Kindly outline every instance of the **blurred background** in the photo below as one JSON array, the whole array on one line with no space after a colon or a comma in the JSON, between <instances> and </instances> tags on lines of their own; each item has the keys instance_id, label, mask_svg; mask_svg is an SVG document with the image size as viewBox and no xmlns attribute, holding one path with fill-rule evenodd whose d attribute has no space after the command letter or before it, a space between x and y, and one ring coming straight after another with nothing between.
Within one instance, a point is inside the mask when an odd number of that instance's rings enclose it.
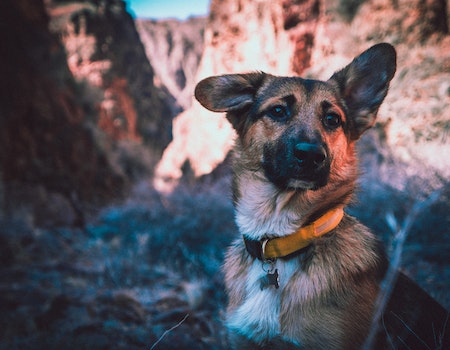
<instances>
[{"instance_id":1,"label":"blurred background","mask_svg":"<svg viewBox=\"0 0 450 350\"><path fill-rule=\"evenodd\" d=\"M354 204L346 210L375 231L391 252L395 232L408 216L414 220L402 252L402 270L449 310L450 264L450 71L449 2L445 0L237 0L188 1L50 0L1 0L0 9L0 349L227 349L222 320L225 301L220 269L225 248L238 234L234 223L230 191L229 153L235 135L224 116L203 110L193 99L193 88L198 80L210 75L260 70L277 75L297 75L324 80L369 46L385 40L397 47L398 69L375 126L359 142L361 177ZM424 201L432 192L437 194L439 200L412 213L413 206Z\"/></svg>"}]
</instances>

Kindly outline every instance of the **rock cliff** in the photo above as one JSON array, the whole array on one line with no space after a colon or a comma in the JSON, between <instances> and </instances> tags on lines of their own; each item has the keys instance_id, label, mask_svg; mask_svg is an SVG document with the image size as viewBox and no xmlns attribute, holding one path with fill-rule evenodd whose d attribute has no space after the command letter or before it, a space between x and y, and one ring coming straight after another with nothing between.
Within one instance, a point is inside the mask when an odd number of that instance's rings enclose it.
<instances>
[{"instance_id":1,"label":"rock cliff","mask_svg":"<svg viewBox=\"0 0 450 350\"><path fill-rule=\"evenodd\" d=\"M161 90L153 86L153 71L147 59L132 19L126 12L123 1L81 1L5 0L0 3L0 22L3 29L0 33L0 67L2 79L0 83L0 174L3 182L0 188L0 204L7 216L15 212L23 216L25 211L35 224L82 224L86 203L98 205L120 196L125 192L137 167L146 167L140 157L150 149L158 157L171 138L171 111L164 101L166 97ZM140 144L148 146L145 151Z\"/></svg>"},{"instance_id":2,"label":"rock cliff","mask_svg":"<svg viewBox=\"0 0 450 350\"><path fill-rule=\"evenodd\" d=\"M171 108L166 102L167 95L153 85L154 72L149 63L132 18L126 11L124 2L120 0L111 0L103 1L89 0L79 1L49 0L46 5L51 18L50 25L51 31L59 36L66 49L69 68L77 81L87 83L98 109L98 126L115 139L143 140L152 150L161 151L171 141Z\"/></svg>"},{"instance_id":3,"label":"rock cliff","mask_svg":"<svg viewBox=\"0 0 450 350\"><path fill-rule=\"evenodd\" d=\"M86 114L90 114L89 106L83 105L80 90L67 66L64 49L56 37L49 32L48 27L49 19L45 11L42 1L13 1L5 0L0 4L0 23L8 29L3 29L0 34L1 49L0 116L1 123L0 134L0 168L3 184L3 205L7 209L14 205L16 199L23 207L34 201L35 210L41 210L45 202L49 202L49 208L57 206L68 207L67 201L74 203L80 200L94 200L110 198L112 193L122 193L126 180L112 168L104 149L97 143L94 130L85 122ZM74 204L75 213L64 213L69 221L77 219L77 206Z\"/></svg>"},{"instance_id":4,"label":"rock cliff","mask_svg":"<svg viewBox=\"0 0 450 350\"><path fill-rule=\"evenodd\" d=\"M206 24L206 18L202 17L189 18L185 21L180 21L172 19L154 21L156 20L137 19L135 23L142 42L144 45L147 57L155 72L154 81L155 85L167 91L171 98L172 109L175 115L189 108L192 102L192 92L196 83L196 75L203 49L203 38L204 28Z\"/></svg>"}]
</instances>

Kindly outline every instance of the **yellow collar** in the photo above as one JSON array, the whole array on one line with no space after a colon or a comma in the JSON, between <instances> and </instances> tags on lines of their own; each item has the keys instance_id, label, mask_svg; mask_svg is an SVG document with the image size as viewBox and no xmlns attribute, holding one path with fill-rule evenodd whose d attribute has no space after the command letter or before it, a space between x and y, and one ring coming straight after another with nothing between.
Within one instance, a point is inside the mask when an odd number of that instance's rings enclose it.
<instances>
[{"instance_id":1,"label":"yellow collar","mask_svg":"<svg viewBox=\"0 0 450 350\"><path fill-rule=\"evenodd\" d=\"M344 214L343 207L340 206L329 211L310 224L301 228L291 235L277 238L263 240L262 242L257 242L259 246L257 249L259 252L255 251L255 246L252 247L252 241L244 238L246 247L251 255L263 260L279 258L287 256L296 252L310 245L313 240L331 231L339 224L342 219Z\"/></svg>"}]
</instances>

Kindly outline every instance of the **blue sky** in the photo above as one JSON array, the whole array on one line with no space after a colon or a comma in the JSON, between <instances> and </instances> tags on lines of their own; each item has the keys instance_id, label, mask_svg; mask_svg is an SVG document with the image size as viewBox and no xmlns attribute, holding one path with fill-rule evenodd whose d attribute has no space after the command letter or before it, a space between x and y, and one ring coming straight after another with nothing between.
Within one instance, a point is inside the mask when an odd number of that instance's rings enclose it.
<instances>
[{"instance_id":1,"label":"blue sky","mask_svg":"<svg viewBox=\"0 0 450 350\"><path fill-rule=\"evenodd\" d=\"M135 0L124 0L127 4L127 8L131 15L138 18L172 18L185 19L190 16L195 15L207 15L210 0Z\"/></svg>"}]
</instances>

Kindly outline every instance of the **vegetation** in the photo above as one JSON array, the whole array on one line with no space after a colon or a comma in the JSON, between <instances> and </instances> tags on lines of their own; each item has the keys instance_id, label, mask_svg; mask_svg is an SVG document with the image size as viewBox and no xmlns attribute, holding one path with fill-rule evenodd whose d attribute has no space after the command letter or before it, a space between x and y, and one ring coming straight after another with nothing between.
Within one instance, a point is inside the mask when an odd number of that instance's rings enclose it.
<instances>
[{"instance_id":1,"label":"vegetation","mask_svg":"<svg viewBox=\"0 0 450 350\"><path fill-rule=\"evenodd\" d=\"M0 318L0 349L205 349L227 349L222 319L225 302L220 268L225 248L237 234L233 219L233 208L229 195L230 175L226 174L216 178L208 177L197 182L183 181L171 195L164 196L155 191L148 182L139 182L127 200L103 209L91 219L84 229L64 227L43 229L35 226L32 217L25 214L1 218L0 227L1 266L0 271L0 304L2 311ZM402 250L403 268L448 308L449 303L446 283L450 273L445 261L450 239L440 235L449 224L448 214L443 212L449 200L449 187L437 194L437 201L414 212ZM400 226L414 204L423 200L387 188L366 186L358 195L359 199L348 211L379 232L389 248L398 221Z\"/></svg>"},{"instance_id":2,"label":"vegetation","mask_svg":"<svg viewBox=\"0 0 450 350\"><path fill-rule=\"evenodd\" d=\"M224 249L235 233L231 203L227 196L229 179L223 178L210 187L200 184L190 187L183 183L171 196L163 197L144 182L137 185L132 196L126 202L103 209L84 229L64 228L41 229L34 226L32 220L2 218L0 237L1 241L0 302L3 311L0 317L1 333L0 349L135 349L150 348L164 332L183 320L182 324L159 341L155 348L174 349L189 348L204 349L225 348L221 315L224 299L220 267Z\"/></svg>"}]
</instances>

